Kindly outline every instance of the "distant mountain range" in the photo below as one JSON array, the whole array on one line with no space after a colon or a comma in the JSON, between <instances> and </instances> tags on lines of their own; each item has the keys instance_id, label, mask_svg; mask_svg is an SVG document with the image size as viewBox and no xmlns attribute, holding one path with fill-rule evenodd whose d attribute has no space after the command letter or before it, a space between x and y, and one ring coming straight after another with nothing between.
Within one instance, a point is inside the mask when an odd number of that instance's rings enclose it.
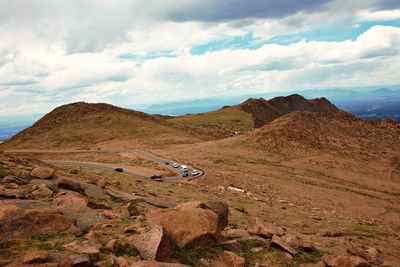
<instances>
[{"instance_id":1,"label":"distant mountain range","mask_svg":"<svg viewBox=\"0 0 400 267\"><path fill-rule=\"evenodd\" d=\"M274 92L259 94L236 96L217 99L213 98L184 101L179 101L172 103L154 105L140 111L152 114L157 114L180 115L191 113L192 114L210 111L218 109L226 105L235 105L244 101L249 98L264 98L268 99L283 95L289 95L295 93L299 94L309 99L324 97L333 103L339 108L355 115L368 119L372 119L388 117L392 117L400 122L400 89L395 88L387 89L389 88L370 89L360 88L358 89L338 89L316 90L309 90L293 92L294 91L282 92Z\"/></svg>"},{"instance_id":2,"label":"distant mountain range","mask_svg":"<svg viewBox=\"0 0 400 267\"><path fill-rule=\"evenodd\" d=\"M186 114L194 114L212 111L227 106L236 105L243 102L249 98L263 98L270 99L282 95L288 95L295 93L299 94L309 99L316 98L325 97L339 108L343 110L365 119L376 119L380 118L391 117L400 122L400 88L360 88L356 89L342 89L312 90L280 92L275 92L236 96L230 96L218 98L209 98L177 101L172 103L156 104L140 110L140 111L151 114L161 114L165 115L178 116ZM33 114L35 115L25 117L21 116L17 117L6 117L0 118L0 140L5 140L31 125L40 117L45 114Z\"/></svg>"}]
</instances>

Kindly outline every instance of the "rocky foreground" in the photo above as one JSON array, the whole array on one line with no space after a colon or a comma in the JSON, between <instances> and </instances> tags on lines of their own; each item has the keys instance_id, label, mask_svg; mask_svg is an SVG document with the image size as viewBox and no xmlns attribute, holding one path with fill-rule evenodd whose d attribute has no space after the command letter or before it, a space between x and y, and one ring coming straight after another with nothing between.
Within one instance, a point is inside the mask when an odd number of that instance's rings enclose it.
<instances>
[{"instance_id":1,"label":"rocky foreground","mask_svg":"<svg viewBox=\"0 0 400 267\"><path fill-rule=\"evenodd\" d=\"M300 235L273 223L254 218L249 218L254 222L252 226L245 229L229 223L229 208L226 203L214 201L192 201L172 206L159 200L124 191L119 185L118 181L109 182L105 179L81 180L77 170L70 169L68 173L35 160L1 153L0 158L0 265L13 266L258 266L398 266L393 262L385 262L379 251L373 247L353 248L344 248L334 253L327 253L313 244L305 241ZM275 251L275 258L265 259L265 253Z\"/></svg>"}]
</instances>

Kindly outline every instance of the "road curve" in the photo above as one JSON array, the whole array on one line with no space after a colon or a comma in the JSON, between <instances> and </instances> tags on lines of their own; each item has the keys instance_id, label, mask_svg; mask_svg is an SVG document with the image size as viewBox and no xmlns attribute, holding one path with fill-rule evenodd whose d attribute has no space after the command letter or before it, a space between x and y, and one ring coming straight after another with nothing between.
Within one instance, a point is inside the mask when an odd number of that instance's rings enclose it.
<instances>
[{"instance_id":1,"label":"road curve","mask_svg":"<svg viewBox=\"0 0 400 267\"><path fill-rule=\"evenodd\" d=\"M99 150L32 150L34 149L26 150L6 150L3 152L10 153L66 153L64 154L71 153L108 153L129 152L133 153L139 157L152 161L159 164L163 165L175 173L179 173L181 176L171 177L167 177L163 178L163 181L170 182L188 181L199 178L204 175L203 171L198 169L200 175L192 176L191 173L194 168L192 166L188 166L189 168L189 176L185 177L182 177L183 173L177 168L173 168L172 165L175 161L170 160L162 158L145 151L139 149L129 148L106 148ZM102 171L109 171L114 172L115 166L109 164L90 162L62 161L63 160L42 160L45 162L57 166L77 167L86 168ZM126 170L124 170L123 174L131 176L150 179L150 177L146 176ZM178 163L180 165L184 165L179 163Z\"/></svg>"}]
</instances>

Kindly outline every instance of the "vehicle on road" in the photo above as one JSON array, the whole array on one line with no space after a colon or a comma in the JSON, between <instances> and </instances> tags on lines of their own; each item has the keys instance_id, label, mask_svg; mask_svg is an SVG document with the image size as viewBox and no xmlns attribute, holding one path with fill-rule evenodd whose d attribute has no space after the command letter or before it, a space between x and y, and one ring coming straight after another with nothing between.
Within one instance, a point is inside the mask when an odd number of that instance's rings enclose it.
<instances>
[{"instance_id":1,"label":"vehicle on road","mask_svg":"<svg viewBox=\"0 0 400 267\"><path fill-rule=\"evenodd\" d=\"M115 171L118 172L123 172L124 171L123 168L115 168Z\"/></svg>"},{"instance_id":2,"label":"vehicle on road","mask_svg":"<svg viewBox=\"0 0 400 267\"><path fill-rule=\"evenodd\" d=\"M179 166L179 164L178 163L174 163L172 164L173 168L178 168Z\"/></svg>"},{"instance_id":3,"label":"vehicle on road","mask_svg":"<svg viewBox=\"0 0 400 267\"><path fill-rule=\"evenodd\" d=\"M182 165L180 168L181 171L184 172L188 172L189 170L187 166L186 165Z\"/></svg>"},{"instance_id":4,"label":"vehicle on road","mask_svg":"<svg viewBox=\"0 0 400 267\"><path fill-rule=\"evenodd\" d=\"M165 165L169 165L170 163L167 161L165 161Z\"/></svg>"},{"instance_id":5,"label":"vehicle on road","mask_svg":"<svg viewBox=\"0 0 400 267\"><path fill-rule=\"evenodd\" d=\"M198 170L194 169L192 172L192 176L196 176L200 174Z\"/></svg>"},{"instance_id":6,"label":"vehicle on road","mask_svg":"<svg viewBox=\"0 0 400 267\"><path fill-rule=\"evenodd\" d=\"M149 178L154 179L161 178L161 175L157 174L153 175Z\"/></svg>"},{"instance_id":7,"label":"vehicle on road","mask_svg":"<svg viewBox=\"0 0 400 267\"><path fill-rule=\"evenodd\" d=\"M188 177L189 175L189 173L187 172L183 172L182 177Z\"/></svg>"},{"instance_id":8,"label":"vehicle on road","mask_svg":"<svg viewBox=\"0 0 400 267\"><path fill-rule=\"evenodd\" d=\"M150 178L155 181L162 181L162 179L161 175L157 174L154 175L150 177Z\"/></svg>"}]
</instances>

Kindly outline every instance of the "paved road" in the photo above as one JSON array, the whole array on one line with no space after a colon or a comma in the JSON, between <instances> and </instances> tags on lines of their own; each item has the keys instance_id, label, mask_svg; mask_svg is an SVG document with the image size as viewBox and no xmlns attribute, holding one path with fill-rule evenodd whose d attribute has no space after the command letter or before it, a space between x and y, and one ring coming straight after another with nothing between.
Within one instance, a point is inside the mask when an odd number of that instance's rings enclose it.
<instances>
[{"instance_id":1,"label":"paved road","mask_svg":"<svg viewBox=\"0 0 400 267\"><path fill-rule=\"evenodd\" d=\"M191 173L194 168L189 165L189 176L182 178L183 172L178 169L180 168L173 168L172 164L176 162L166 159L162 158L145 151L137 149L131 148L106 148L99 150L7 150L4 152L11 153L65 153L94 153L92 152L101 153L109 153L128 152L136 154L137 156L163 165L178 175L174 177L167 177L162 180L164 181L173 182L184 181L188 181L197 178L201 177L205 173L199 169L199 175L195 176L192 176ZM69 161L53 160L44 160L44 162L54 165L58 166L62 166L79 167L92 169L102 171L110 171L114 172L115 166L113 165L100 163L90 162L92 163L84 162ZM124 174L131 176L146 178L150 178L130 171L124 170ZM180 165L184 165L179 163L178 163Z\"/></svg>"}]
</instances>

